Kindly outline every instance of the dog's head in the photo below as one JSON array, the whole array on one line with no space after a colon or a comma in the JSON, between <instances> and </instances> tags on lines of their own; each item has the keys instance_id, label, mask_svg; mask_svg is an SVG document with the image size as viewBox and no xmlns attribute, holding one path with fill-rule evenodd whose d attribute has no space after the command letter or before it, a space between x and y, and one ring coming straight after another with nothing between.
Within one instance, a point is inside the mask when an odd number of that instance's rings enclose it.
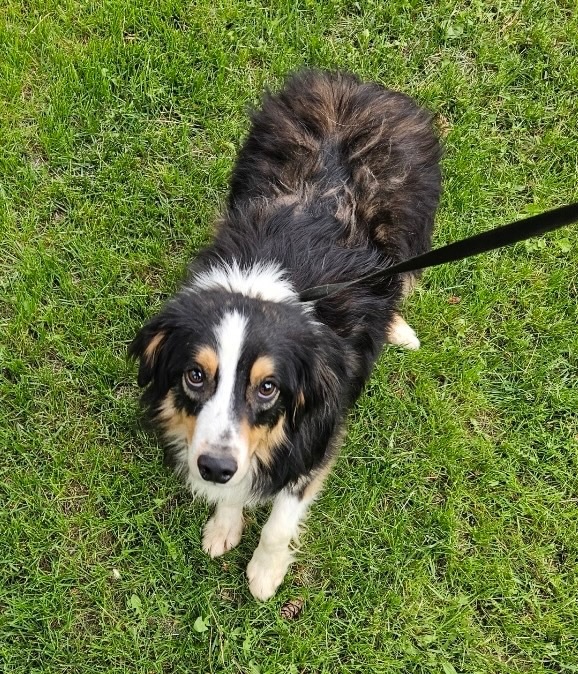
<instances>
[{"instance_id":1,"label":"dog's head","mask_svg":"<svg viewBox=\"0 0 578 674\"><path fill-rule=\"evenodd\" d=\"M278 452L291 451L291 439L303 417L315 409L338 408L342 364L334 336L292 297L270 299L272 288L261 297L232 292L226 287L197 283L174 297L138 334L130 347L130 354L140 360L138 384L147 387L146 400L166 439L178 452L181 465L187 464L189 477L194 482L221 485L225 488L237 485L257 466L270 464Z\"/></svg>"}]
</instances>

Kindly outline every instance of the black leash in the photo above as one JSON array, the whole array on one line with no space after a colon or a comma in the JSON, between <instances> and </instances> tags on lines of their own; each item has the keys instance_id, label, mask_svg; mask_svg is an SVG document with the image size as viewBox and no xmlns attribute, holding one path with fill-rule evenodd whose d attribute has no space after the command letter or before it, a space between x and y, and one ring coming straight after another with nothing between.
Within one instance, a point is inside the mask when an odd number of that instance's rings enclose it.
<instances>
[{"instance_id":1,"label":"black leash","mask_svg":"<svg viewBox=\"0 0 578 674\"><path fill-rule=\"evenodd\" d=\"M578 203L573 203L490 230L447 245L424 254L416 256L390 267L373 272L351 281L329 284L308 288L301 292L299 297L301 301L313 301L321 299L359 283L386 278L395 274L423 269L462 259L503 247L571 224L578 221Z\"/></svg>"}]
</instances>

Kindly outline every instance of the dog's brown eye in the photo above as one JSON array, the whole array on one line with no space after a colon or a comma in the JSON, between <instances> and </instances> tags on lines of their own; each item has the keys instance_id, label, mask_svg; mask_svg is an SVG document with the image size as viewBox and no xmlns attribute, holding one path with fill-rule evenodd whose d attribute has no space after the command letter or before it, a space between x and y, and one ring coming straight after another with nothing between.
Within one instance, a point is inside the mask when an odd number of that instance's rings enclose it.
<instances>
[{"instance_id":1,"label":"dog's brown eye","mask_svg":"<svg viewBox=\"0 0 578 674\"><path fill-rule=\"evenodd\" d=\"M271 380L265 380L258 386L258 394L261 399L266 400L270 400L277 392L278 388L275 383Z\"/></svg>"},{"instance_id":2,"label":"dog's brown eye","mask_svg":"<svg viewBox=\"0 0 578 674\"><path fill-rule=\"evenodd\" d=\"M185 382L190 389L199 390L203 387L205 380L205 376L203 370L199 367L193 367L185 372Z\"/></svg>"}]
</instances>

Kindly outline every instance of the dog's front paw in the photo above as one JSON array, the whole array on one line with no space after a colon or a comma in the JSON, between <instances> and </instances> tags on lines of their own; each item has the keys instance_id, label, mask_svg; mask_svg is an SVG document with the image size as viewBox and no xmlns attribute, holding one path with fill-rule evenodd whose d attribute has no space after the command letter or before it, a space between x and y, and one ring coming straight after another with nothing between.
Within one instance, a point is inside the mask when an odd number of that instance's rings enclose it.
<instances>
[{"instance_id":1,"label":"dog's front paw","mask_svg":"<svg viewBox=\"0 0 578 674\"><path fill-rule=\"evenodd\" d=\"M247 567L247 575L249 582L249 587L252 594L258 600L265 601L272 597L282 582L292 561L292 556L289 550L285 552L271 554L267 552L260 546L255 551L252 558Z\"/></svg>"},{"instance_id":2,"label":"dog's front paw","mask_svg":"<svg viewBox=\"0 0 578 674\"><path fill-rule=\"evenodd\" d=\"M208 520L204 528L202 543L203 550L212 558L218 557L238 545L242 535L244 523L242 514L240 512L237 517L225 518L214 515Z\"/></svg>"}]
</instances>

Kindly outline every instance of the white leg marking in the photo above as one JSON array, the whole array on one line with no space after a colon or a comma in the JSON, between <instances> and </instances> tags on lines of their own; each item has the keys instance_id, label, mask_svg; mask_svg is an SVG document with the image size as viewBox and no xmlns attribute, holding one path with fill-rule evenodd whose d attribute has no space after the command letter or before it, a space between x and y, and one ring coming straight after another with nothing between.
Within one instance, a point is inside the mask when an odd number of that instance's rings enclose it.
<instances>
[{"instance_id":1,"label":"white leg marking","mask_svg":"<svg viewBox=\"0 0 578 674\"><path fill-rule=\"evenodd\" d=\"M227 505L220 503L216 506L214 514L207 522L204 528L203 535L202 546L204 551L213 558L220 556L237 545L240 541L244 525L242 507Z\"/></svg>"},{"instance_id":2,"label":"white leg marking","mask_svg":"<svg viewBox=\"0 0 578 674\"><path fill-rule=\"evenodd\" d=\"M299 524L305 515L312 499L299 499L290 493L282 491L275 499L270 516L263 528L260 541L247 568L247 573L251 593L256 599L264 601L272 597L283 580L293 559L293 554L291 548L291 541L297 538L299 531Z\"/></svg>"},{"instance_id":3,"label":"white leg marking","mask_svg":"<svg viewBox=\"0 0 578 674\"><path fill-rule=\"evenodd\" d=\"M387 339L388 343L401 346L411 350L417 350L420 346L420 342L415 332L398 313L396 314L389 328L387 335Z\"/></svg>"}]
</instances>

